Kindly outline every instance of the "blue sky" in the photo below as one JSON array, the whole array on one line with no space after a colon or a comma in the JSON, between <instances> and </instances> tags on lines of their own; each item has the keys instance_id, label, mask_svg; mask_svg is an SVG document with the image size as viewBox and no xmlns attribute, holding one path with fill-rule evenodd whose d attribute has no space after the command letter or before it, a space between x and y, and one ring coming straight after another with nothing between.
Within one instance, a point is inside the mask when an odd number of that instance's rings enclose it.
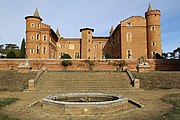
<instances>
[{"instance_id":1,"label":"blue sky","mask_svg":"<svg viewBox=\"0 0 180 120\"><path fill-rule=\"evenodd\" d=\"M63 37L80 37L81 35L78 29L85 27L90 27L95 29L94 36L108 36L111 25L115 27L123 20L134 15L140 16L144 16L144 14L147 9L149 3L153 4L152 5L153 9L161 9L161 22L162 42L162 46L163 52L171 51L180 46L180 21L179 23L180 15L180 0L0 0L0 14L1 18L0 27L0 44L11 43L15 43L20 46L22 38L25 38L25 16L29 15L33 15L36 7L38 8L40 16L43 18L43 22L50 25L55 31L58 27L60 32Z\"/></svg>"}]
</instances>

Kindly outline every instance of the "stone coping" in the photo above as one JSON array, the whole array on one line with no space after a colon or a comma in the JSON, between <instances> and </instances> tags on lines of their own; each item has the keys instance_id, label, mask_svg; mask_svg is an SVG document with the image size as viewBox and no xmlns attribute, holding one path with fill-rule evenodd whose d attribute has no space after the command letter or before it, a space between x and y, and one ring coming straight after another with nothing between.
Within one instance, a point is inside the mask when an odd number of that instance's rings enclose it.
<instances>
[{"instance_id":1,"label":"stone coping","mask_svg":"<svg viewBox=\"0 0 180 120\"><path fill-rule=\"evenodd\" d=\"M127 102L128 100L128 98L126 98L121 95L114 95L99 93L68 93L66 94L53 94L49 95L41 100L43 101L41 102L51 103L58 104L63 105L61 104L68 105L102 105L115 103L122 102L124 102L122 101ZM53 99L60 97L97 97L95 96L100 97L98 96L105 97L116 97L119 99L110 101L96 102L72 102L60 101L56 101Z\"/></svg>"}]
</instances>

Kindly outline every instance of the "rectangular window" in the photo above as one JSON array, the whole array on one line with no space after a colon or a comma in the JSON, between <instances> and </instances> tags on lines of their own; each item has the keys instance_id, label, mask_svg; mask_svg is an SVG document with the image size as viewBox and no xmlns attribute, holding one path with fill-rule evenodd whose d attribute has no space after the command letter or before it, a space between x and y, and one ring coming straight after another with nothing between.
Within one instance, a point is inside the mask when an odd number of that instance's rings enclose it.
<instances>
[{"instance_id":1,"label":"rectangular window","mask_svg":"<svg viewBox=\"0 0 180 120\"><path fill-rule=\"evenodd\" d=\"M30 53L33 54L34 53L34 49L30 49Z\"/></svg>"},{"instance_id":2,"label":"rectangular window","mask_svg":"<svg viewBox=\"0 0 180 120\"><path fill-rule=\"evenodd\" d=\"M80 59L80 53L75 53L75 59Z\"/></svg>"},{"instance_id":3,"label":"rectangular window","mask_svg":"<svg viewBox=\"0 0 180 120\"><path fill-rule=\"evenodd\" d=\"M44 41L47 41L47 35L44 35L43 38Z\"/></svg>"},{"instance_id":4,"label":"rectangular window","mask_svg":"<svg viewBox=\"0 0 180 120\"><path fill-rule=\"evenodd\" d=\"M66 49L66 45L61 45L61 49Z\"/></svg>"}]
</instances>

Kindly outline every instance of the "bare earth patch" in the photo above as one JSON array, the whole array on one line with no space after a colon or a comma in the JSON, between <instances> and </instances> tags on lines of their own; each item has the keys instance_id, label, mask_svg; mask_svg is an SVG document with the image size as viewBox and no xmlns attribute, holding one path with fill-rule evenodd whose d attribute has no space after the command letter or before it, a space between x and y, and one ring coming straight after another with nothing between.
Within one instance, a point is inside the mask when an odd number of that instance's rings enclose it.
<instances>
[{"instance_id":1,"label":"bare earth patch","mask_svg":"<svg viewBox=\"0 0 180 120\"><path fill-rule=\"evenodd\" d=\"M128 120L151 119L156 119L162 116L168 112L173 110L173 103L163 102L165 96L167 96L178 93L180 94L179 83L180 85L180 72L158 72L158 71L147 73L137 74L139 73L133 73L135 76L135 78L139 78L141 81L141 90L129 89L131 90L123 90L118 88L115 90L111 90L111 89L104 91L107 94L115 94L122 95L139 103L145 106L144 108L137 108L129 111L117 112L111 114L95 115L87 115L89 116L81 115L63 115L59 114L59 115L47 112L40 109L29 108L28 106L33 103L40 100L50 94L64 93L69 91L60 91L54 92L52 89L52 92L44 92L40 91L32 92L27 91L21 92L16 92L23 90L27 84L27 80L32 77L36 75L31 74L32 76L16 75L16 72L6 73L8 74L4 73L3 74L1 70L0 83L0 89L6 86L9 90L5 89L6 92L0 92L0 98L17 98L18 100L14 103L1 108L0 112L2 111L13 117L17 117L23 120L117 120L124 119ZM15 91L13 92L7 92L8 91ZM7 77L5 76L10 75ZM93 91L96 92L96 90Z\"/></svg>"},{"instance_id":2,"label":"bare earth patch","mask_svg":"<svg viewBox=\"0 0 180 120\"><path fill-rule=\"evenodd\" d=\"M134 110L126 112L118 112L113 114L107 115L82 116L60 115L58 115L50 114L42 111L29 108L27 106L31 104L36 101L40 100L44 97L53 93L47 92L2 92L1 91L0 96L5 98L10 97L18 98L19 100L15 103L11 105L4 107L2 110L8 114L13 116L17 116L21 119L32 120L32 119L37 120L57 120L61 119L66 120L71 120L69 119L78 120L80 119L85 120L106 120L133 119L144 119L142 118L150 119L155 118L159 116L161 116L172 108L172 105L168 104L169 103L162 102L161 98L162 98L166 95L176 93L180 93L180 90L172 89L174 90L162 90L142 91L120 91L115 94L121 94L126 97L134 100L144 105L146 107L142 108L138 108Z\"/></svg>"}]
</instances>

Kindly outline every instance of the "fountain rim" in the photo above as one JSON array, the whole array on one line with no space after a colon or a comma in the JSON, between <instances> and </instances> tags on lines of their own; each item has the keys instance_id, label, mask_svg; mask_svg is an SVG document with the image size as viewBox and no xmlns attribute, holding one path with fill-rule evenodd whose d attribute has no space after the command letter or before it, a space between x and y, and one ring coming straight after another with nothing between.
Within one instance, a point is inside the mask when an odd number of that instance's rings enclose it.
<instances>
[{"instance_id":1,"label":"fountain rim","mask_svg":"<svg viewBox=\"0 0 180 120\"><path fill-rule=\"evenodd\" d=\"M65 94L51 94L42 99L42 102L51 103L62 105L99 105L110 104L120 102L126 101L129 99L121 95L113 94L97 93L67 93ZM74 97L79 96L77 97L86 96L91 97L91 96L93 97L97 95L98 96L102 96L106 97L107 96L116 97L119 99L109 101L95 102L74 102L60 101L56 101L52 99L59 96L61 97L65 97L69 96L70 97Z\"/></svg>"}]
</instances>

